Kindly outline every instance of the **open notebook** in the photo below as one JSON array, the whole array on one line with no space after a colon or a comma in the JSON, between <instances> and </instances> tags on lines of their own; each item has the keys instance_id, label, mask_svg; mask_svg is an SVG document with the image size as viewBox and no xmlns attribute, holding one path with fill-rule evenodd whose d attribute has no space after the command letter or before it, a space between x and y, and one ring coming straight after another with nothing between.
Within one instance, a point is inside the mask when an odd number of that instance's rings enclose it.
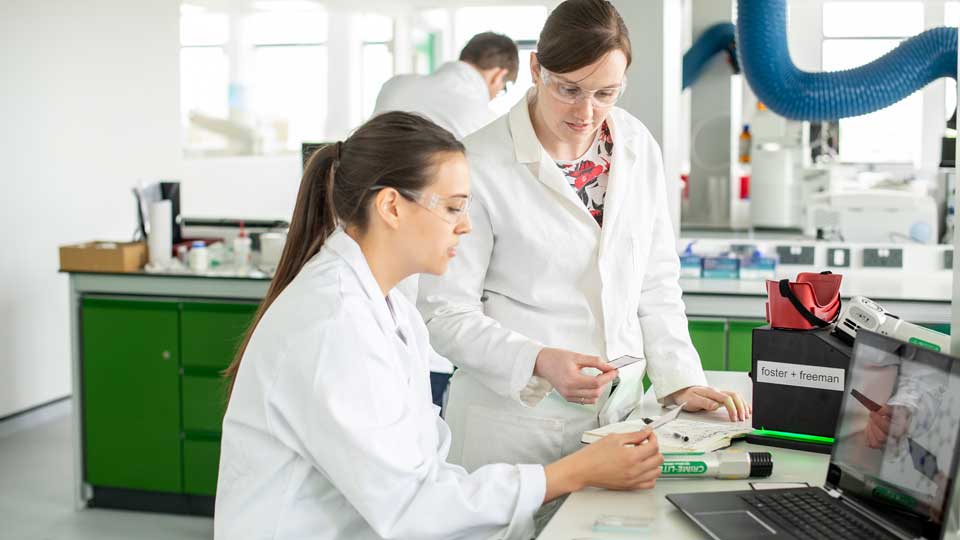
<instances>
[{"instance_id":1,"label":"open notebook","mask_svg":"<svg viewBox=\"0 0 960 540\"><path fill-rule=\"evenodd\" d=\"M662 453L708 452L729 446L734 438L742 437L754 430L748 422L730 423L710 422L682 419L677 419L655 430ZM585 443L591 443L611 433L627 433L644 429L647 423L632 414L627 420L584 432L580 440Z\"/></svg>"}]
</instances>

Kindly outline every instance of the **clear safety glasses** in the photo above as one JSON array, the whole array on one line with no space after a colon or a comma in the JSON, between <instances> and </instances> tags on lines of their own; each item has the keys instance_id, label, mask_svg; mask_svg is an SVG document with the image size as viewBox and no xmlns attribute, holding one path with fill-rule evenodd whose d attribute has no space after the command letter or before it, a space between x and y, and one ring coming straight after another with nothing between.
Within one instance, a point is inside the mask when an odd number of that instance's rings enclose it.
<instances>
[{"instance_id":1,"label":"clear safety glasses","mask_svg":"<svg viewBox=\"0 0 960 540\"><path fill-rule=\"evenodd\" d=\"M420 194L416 192L404 189L393 188L406 199L422 207L451 225L456 225L466 218L473 196L457 196L442 198L435 194L429 193ZM372 186L370 191L379 191L389 186Z\"/></svg>"},{"instance_id":2,"label":"clear safety glasses","mask_svg":"<svg viewBox=\"0 0 960 540\"><path fill-rule=\"evenodd\" d=\"M595 90L587 90L582 88L575 83L567 80L541 67L540 72L542 81L552 95L561 102L572 105L587 99L591 100L594 106L601 108L612 107L622 95L625 90L627 83L626 76L618 86L608 87Z\"/></svg>"}]
</instances>

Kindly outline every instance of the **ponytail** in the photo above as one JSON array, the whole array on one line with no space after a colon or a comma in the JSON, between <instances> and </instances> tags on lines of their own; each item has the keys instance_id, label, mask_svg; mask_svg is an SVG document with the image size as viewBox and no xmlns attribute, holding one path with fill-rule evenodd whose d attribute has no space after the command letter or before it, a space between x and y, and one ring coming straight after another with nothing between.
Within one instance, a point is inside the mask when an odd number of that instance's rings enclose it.
<instances>
[{"instance_id":1,"label":"ponytail","mask_svg":"<svg viewBox=\"0 0 960 540\"><path fill-rule=\"evenodd\" d=\"M400 112L389 112L373 118L360 127L345 141L325 146L313 154L307 162L301 182L285 245L271 284L231 364L223 373L228 380L227 400L231 394L243 355L256 327L269 307L309 261L320 251L327 238L341 225L355 226L361 233L365 231L369 221L368 208L375 193L373 187L387 187L408 192L422 192L431 182L435 156L442 153L464 153L464 147L452 134L421 116Z\"/></svg>"},{"instance_id":2,"label":"ponytail","mask_svg":"<svg viewBox=\"0 0 960 540\"><path fill-rule=\"evenodd\" d=\"M326 239L335 231L338 222L334 200L334 187L336 172L340 162L342 143L338 142L334 145L328 145L318 150L309 158L303 174L285 244L272 281L234 358L223 374L228 379L227 400L231 395L241 359L255 328L267 310L279 295L293 280L307 262L318 253Z\"/></svg>"}]
</instances>

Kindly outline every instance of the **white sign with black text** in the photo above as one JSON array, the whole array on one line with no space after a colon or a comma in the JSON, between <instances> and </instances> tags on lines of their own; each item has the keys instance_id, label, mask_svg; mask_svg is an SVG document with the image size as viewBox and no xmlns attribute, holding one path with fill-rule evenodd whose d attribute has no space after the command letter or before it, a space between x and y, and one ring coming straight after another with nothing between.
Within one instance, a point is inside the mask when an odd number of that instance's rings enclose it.
<instances>
[{"instance_id":1,"label":"white sign with black text","mask_svg":"<svg viewBox=\"0 0 960 540\"><path fill-rule=\"evenodd\" d=\"M845 369L757 360L756 382L785 385L843 392Z\"/></svg>"}]
</instances>

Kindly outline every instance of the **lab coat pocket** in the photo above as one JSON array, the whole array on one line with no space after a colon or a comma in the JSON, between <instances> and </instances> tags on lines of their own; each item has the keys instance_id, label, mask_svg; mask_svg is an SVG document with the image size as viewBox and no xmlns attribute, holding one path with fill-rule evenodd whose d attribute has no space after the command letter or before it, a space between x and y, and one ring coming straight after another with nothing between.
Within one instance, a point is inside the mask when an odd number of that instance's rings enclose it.
<instances>
[{"instance_id":1,"label":"lab coat pocket","mask_svg":"<svg viewBox=\"0 0 960 540\"><path fill-rule=\"evenodd\" d=\"M506 413L500 410L475 405L468 408L463 450L463 466L471 472L484 465L496 463L523 464L544 464L552 462L562 457L563 423L560 419L543 418Z\"/></svg>"}]
</instances>

